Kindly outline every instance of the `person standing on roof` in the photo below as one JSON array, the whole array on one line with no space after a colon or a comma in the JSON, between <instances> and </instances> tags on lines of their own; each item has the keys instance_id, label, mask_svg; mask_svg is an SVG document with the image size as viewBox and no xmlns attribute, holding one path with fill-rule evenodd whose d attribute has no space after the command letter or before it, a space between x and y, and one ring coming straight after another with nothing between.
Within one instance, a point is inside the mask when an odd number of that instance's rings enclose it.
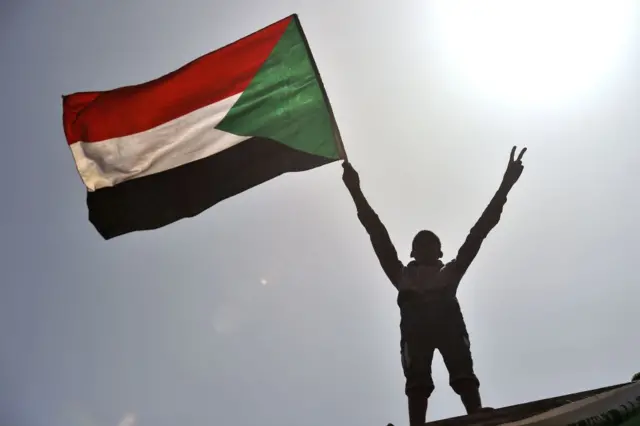
<instances>
[{"instance_id":1,"label":"person standing on roof","mask_svg":"<svg viewBox=\"0 0 640 426\"><path fill-rule=\"evenodd\" d=\"M411 254L412 260L406 267L399 259L395 248L385 227L362 193L358 174L348 161L343 162L343 180L355 203L359 219L369 235L375 252L386 275L398 291L397 302L401 312L401 361L406 380L405 391L408 398L410 426L425 425L429 397L435 388L430 374L434 350L439 349L450 376L450 386L459 395L468 415L483 409L479 389L480 383L474 372L469 337L456 294L459 283L477 254L483 241L498 222L510 191L521 175L523 169L522 158L527 149L525 147L515 159L516 147L513 147L501 185L477 222L472 228L455 259L446 264L441 261L443 255L439 238L433 232L425 230L418 232L413 241Z\"/></svg>"}]
</instances>

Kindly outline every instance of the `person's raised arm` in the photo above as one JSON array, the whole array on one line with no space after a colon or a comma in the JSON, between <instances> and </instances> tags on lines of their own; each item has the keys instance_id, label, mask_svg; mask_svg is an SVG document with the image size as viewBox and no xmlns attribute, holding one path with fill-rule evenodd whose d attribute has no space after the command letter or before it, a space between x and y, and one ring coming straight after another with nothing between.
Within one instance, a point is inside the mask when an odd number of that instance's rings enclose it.
<instances>
[{"instance_id":1,"label":"person's raised arm","mask_svg":"<svg viewBox=\"0 0 640 426\"><path fill-rule=\"evenodd\" d=\"M515 157L516 147L514 146L511 152L509 162L500 186L478 221L474 225L460 249L453 263L456 270L460 275L464 274L476 256L484 240L492 229L496 226L500 219L503 208L507 200L507 196L510 191L521 175L523 170L522 158L527 149L524 147L516 159Z\"/></svg>"},{"instance_id":2,"label":"person's raised arm","mask_svg":"<svg viewBox=\"0 0 640 426\"><path fill-rule=\"evenodd\" d=\"M345 161L343 164L343 180L353 199L358 213L358 217L360 221L365 228L370 237L373 248L385 273L396 288L402 272L403 265L399 259L395 248L385 227L369 204L361 190L359 176L351 164Z\"/></svg>"}]
</instances>

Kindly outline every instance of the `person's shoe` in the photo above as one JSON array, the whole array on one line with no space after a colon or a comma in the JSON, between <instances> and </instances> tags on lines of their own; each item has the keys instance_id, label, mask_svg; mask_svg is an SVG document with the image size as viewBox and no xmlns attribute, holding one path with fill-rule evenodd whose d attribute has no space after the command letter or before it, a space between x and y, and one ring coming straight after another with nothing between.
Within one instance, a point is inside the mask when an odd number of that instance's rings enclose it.
<instances>
[{"instance_id":1,"label":"person's shoe","mask_svg":"<svg viewBox=\"0 0 640 426\"><path fill-rule=\"evenodd\" d=\"M491 407L481 407L476 409L471 412L468 412L467 415L475 415L484 413L494 411L495 409Z\"/></svg>"}]
</instances>

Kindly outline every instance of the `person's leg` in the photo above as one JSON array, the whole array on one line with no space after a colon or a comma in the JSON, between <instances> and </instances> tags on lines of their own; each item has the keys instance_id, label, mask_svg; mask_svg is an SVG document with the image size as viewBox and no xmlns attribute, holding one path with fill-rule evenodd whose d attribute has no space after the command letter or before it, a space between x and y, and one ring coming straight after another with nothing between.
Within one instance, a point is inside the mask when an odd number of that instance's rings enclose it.
<instances>
[{"instance_id":1,"label":"person's leg","mask_svg":"<svg viewBox=\"0 0 640 426\"><path fill-rule=\"evenodd\" d=\"M431 364L433 356L434 348L430 346L420 343L408 342L404 339L401 343L402 364L404 373L406 379L405 392L407 396L410 426L423 426L426 421L426 415L428 404L428 399L434 389L434 387L431 377Z\"/></svg>"},{"instance_id":2,"label":"person's leg","mask_svg":"<svg viewBox=\"0 0 640 426\"><path fill-rule=\"evenodd\" d=\"M409 422L410 426L423 426L426 422L426 414L428 406L428 397L416 390L413 390L409 393L407 393L408 405L409 418Z\"/></svg>"},{"instance_id":3,"label":"person's leg","mask_svg":"<svg viewBox=\"0 0 640 426\"><path fill-rule=\"evenodd\" d=\"M474 372L469 339L466 333L458 335L453 335L443 338L439 348L450 376L450 385L455 392L459 395L468 414L476 413L482 409L482 404L479 389L480 383Z\"/></svg>"},{"instance_id":4,"label":"person's leg","mask_svg":"<svg viewBox=\"0 0 640 426\"><path fill-rule=\"evenodd\" d=\"M456 392L460 395L461 400L468 414L473 414L478 412L483 409L478 385L470 381L466 380L460 380L460 382L452 384L452 386Z\"/></svg>"}]
</instances>

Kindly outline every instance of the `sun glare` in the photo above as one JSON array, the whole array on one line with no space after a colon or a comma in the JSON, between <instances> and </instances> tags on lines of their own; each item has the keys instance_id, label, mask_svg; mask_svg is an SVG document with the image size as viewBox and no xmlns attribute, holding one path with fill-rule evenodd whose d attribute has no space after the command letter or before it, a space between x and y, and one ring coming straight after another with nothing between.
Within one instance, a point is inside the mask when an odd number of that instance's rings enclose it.
<instances>
[{"instance_id":1,"label":"sun glare","mask_svg":"<svg viewBox=\"0 0 640 426\"><path fill-rule=\"evenodd\" d=\"M491 0L478 1L444 0L433 2L433 22L439 49L451 71L470 88L484 95L512 103L525 103L546 104L573 100L596 88L608 78L627 53L627 45L632 39L638 4L633 0L598 1L592 0Z\"/></svg>"}]
</instances>

